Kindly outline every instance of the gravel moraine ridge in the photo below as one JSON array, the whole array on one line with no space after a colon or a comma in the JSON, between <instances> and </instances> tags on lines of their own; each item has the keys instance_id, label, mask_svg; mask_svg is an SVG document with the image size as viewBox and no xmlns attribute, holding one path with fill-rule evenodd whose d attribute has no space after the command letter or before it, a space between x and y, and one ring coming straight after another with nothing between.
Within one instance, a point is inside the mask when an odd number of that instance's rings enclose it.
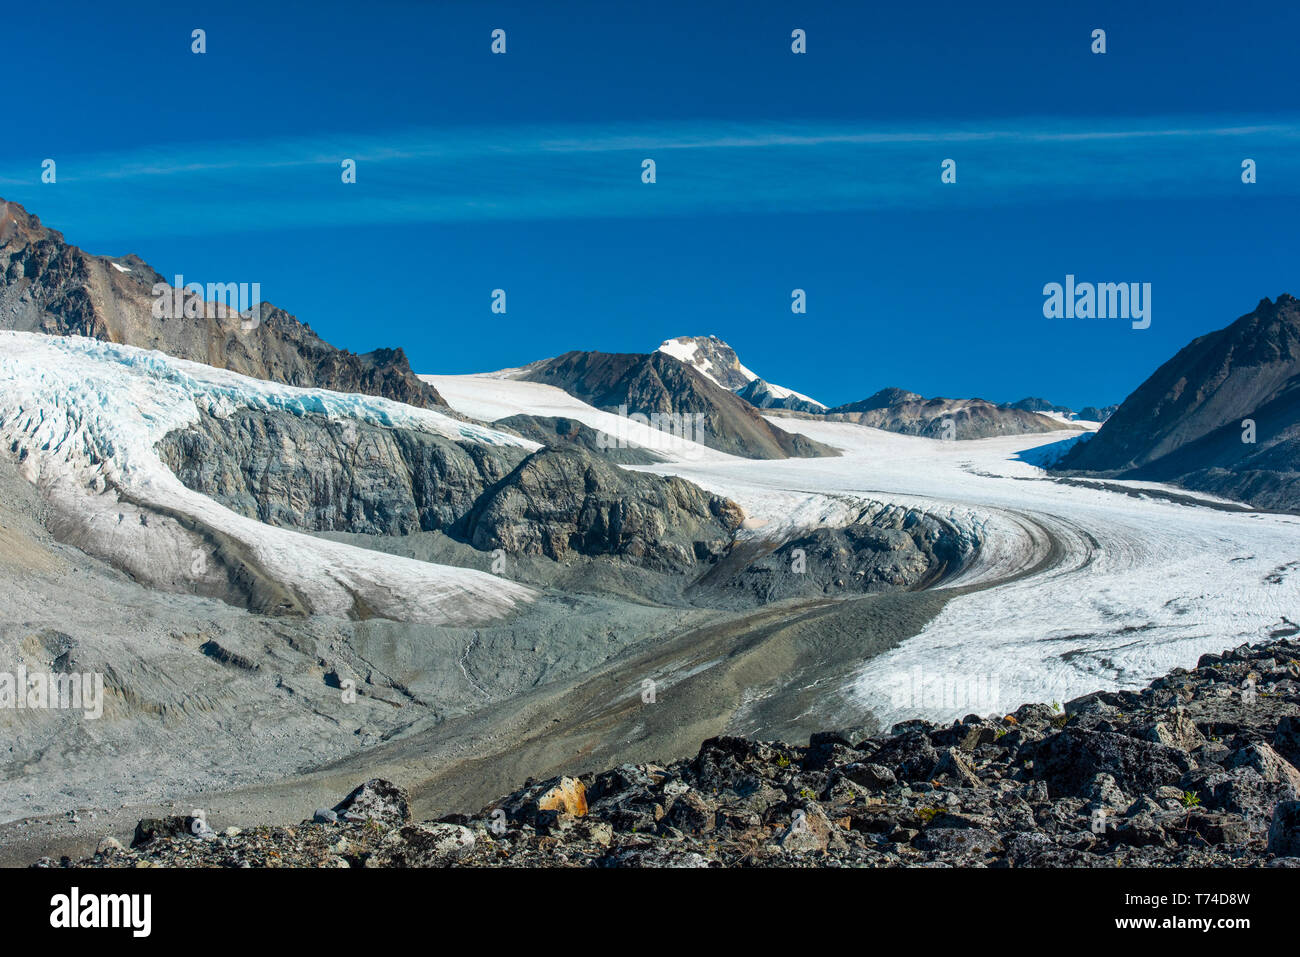
<instances>
[{"instance_id":1,"label":"gravel moraine ridge","mask_svg":"<svg viewBox=\"0 0 1300 957\"><path fill-rule=\"evenodd\" d=\"M706 740L695 758L667 764L626 765L598 774L532 783L476 813L412 824L407 795L390 783L373 779L301 825L211 831L191 817L141 821L131 849L107 838L95 856L81 862L40 860L42 867L666 866L775 866L1300 867L1300 640L1288 637L1201 658L1195 671L1175 670L1140 692L1097 692L1061 705L1027 704L1006 717L970 717L948 726L910 720L876 737L847 730L816 733L807 748L728 737Z\"/></svg>"}]
</instances>

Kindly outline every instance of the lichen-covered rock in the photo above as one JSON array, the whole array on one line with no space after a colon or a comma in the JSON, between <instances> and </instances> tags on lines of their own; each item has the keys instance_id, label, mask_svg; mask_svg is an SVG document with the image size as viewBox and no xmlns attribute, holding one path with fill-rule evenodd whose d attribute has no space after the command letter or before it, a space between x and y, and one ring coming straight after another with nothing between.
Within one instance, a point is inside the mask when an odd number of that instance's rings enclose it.
<instances>
[{"instance_id":1,"label":"lichen-covered rock","mask_svg":"<svg viewBox=\"0 0 1300 957\"><path fill-rule=\"evenodd\" d=\"M1279 856L1288 857L1300 857L1300 801L1281 802L1274 808L1273 815L1268 834L1268 851Z\"/></svg>"},{"instance_id":2,"label":"lichen-covered rock","mask_svg":"<svg viewBox=\"0 0 1300 957\"><path fill-rule=\"evenodd\" d=\"M1174 747L1138 739L1124 734L1067 728L1045 739L1030 750L1034 776L1046 782L1054 796L1080 794L1095 775L1105 772L1111 775L1121 789L1130 793L1140 793L1177 782L1195 765L1188 754Z\"/></svg>"},{"instance_id":3,"label":"lichen-covered rock","mask_svg":"<svg viewBox=\"0 0 1300 957\"><path fill-rule=\"evenodd\" d=\"M476 839L474 833L464 826L448 823L423 823L403 826L387 833L377 851L366 860L366 867L443 867L453 863L473 847Z\"/></svg>"},{"instance_id":4,"label":"lichen-covered rock","mask_svg":"<svg viewBox=\"0 0 1300 957\"><path fill-rule=\"evenodd\" d=\"M404 790L391 782L381 779L372 779L357 787L338 804L333 809L338 816L350 822L371 822L388 827L400 826L411 819L409 798Z\"/></svg>"}]
</instances>

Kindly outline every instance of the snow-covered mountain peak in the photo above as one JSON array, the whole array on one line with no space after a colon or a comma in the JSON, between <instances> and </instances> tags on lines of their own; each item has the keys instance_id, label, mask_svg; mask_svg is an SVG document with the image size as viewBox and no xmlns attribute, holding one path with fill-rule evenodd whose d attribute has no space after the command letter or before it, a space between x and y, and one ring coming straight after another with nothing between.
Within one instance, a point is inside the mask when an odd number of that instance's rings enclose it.
<instances>
[{"instance_id":1,"label":"snow-covered mountain peak","mask_svg":"<svg viewBox=\"0 0 1300 957\"><path fill-rule=\"evenodd\" d=\"M767 382L741 363L734 349L718 336L682 336L666 340L656 350L667 354L692 367L722 387L740 394L754 405L764 408L794 408L808 411L826 409L825 405L798 392Z\"/></svg>"}]
</instances>

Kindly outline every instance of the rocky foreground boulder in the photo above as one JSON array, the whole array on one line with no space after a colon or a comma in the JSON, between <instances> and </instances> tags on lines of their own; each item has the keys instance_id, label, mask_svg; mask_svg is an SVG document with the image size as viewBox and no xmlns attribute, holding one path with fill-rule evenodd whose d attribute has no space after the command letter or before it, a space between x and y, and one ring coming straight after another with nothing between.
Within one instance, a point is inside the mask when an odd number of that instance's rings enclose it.
<instances>
[{"instance_id":1,"label":"rocky foreground boulder","mask_svg":"<svg viewBox=\"0 0 1300 957\"><path fill-rule=\"evenodd\" d=\"M1026 704L1010 715L965 718L950 725L910 720L879 736L847 729L816 733L805 747L726 736L707 740L693 759L617 767L603 772L534 782L472 814L413 824L405 794L390 782L371 781L303 825L213 832L186 819L142 822L130 850L110 840L77 867L197 866L409 867L414 866L954 866L983 867L1300 866L1300 641L1285 639L1202 657L1194 671L1177 669L1140 692L1097 692L1060 705Z\"/></svg>"}]
</instances>

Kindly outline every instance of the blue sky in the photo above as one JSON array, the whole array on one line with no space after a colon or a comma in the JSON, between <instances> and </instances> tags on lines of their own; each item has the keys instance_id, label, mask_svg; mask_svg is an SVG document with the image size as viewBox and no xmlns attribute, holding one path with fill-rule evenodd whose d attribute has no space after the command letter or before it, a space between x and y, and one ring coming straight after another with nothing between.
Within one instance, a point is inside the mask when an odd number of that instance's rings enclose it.
<instances>
[{"instance_id":1,"label":"blue sky","mask_svg":"<svg viewBox=\"0 0 1300 957\"><path fill-rule=\"evenodd\" d=\"M1050 3L875 5L856 3L423 3L313 4L308 11L270 3L21 5L4 13L7 71L28 81L6 116L0 155L0 196L19 202L90 252L140 255L164 273L198 281L249 281L331 341L355 351L401 344L419 371L470 372L516 365L573 348L646 352L670 335L718 334L760 375L835 404L896 384L927 394L1013 400L1032 393L1075 406L1119 401L1183 344L1284 291L1298 293L1294 224L1300 211L1300 112L1291 47L1300 19L1292 4ZM1042 287L1070 273L1082 280L1152 283L1152 327L1138 332L1121 321L1044 319ZM807 290L808 315L790 313L791 289ZM357 159L357 184L340 183L340 160ZM507 30L507 55L490 54L491 30ZM790 53L790 31L807 30L808 54ZM492 289L507 290L507 315L489 312ZM193 28L207 30L207 54L189 52ZM1258 161L1258 183L1240 183L1244 157ZM1090 53L1092 29L1107 30L1107 54ZM940 183L940 162L957 160L957 184ZM58 182L40 183L42 159L57 160ZM641 183L641 160L655 158L658 182Z\"/></svg>"}]
</instances>

